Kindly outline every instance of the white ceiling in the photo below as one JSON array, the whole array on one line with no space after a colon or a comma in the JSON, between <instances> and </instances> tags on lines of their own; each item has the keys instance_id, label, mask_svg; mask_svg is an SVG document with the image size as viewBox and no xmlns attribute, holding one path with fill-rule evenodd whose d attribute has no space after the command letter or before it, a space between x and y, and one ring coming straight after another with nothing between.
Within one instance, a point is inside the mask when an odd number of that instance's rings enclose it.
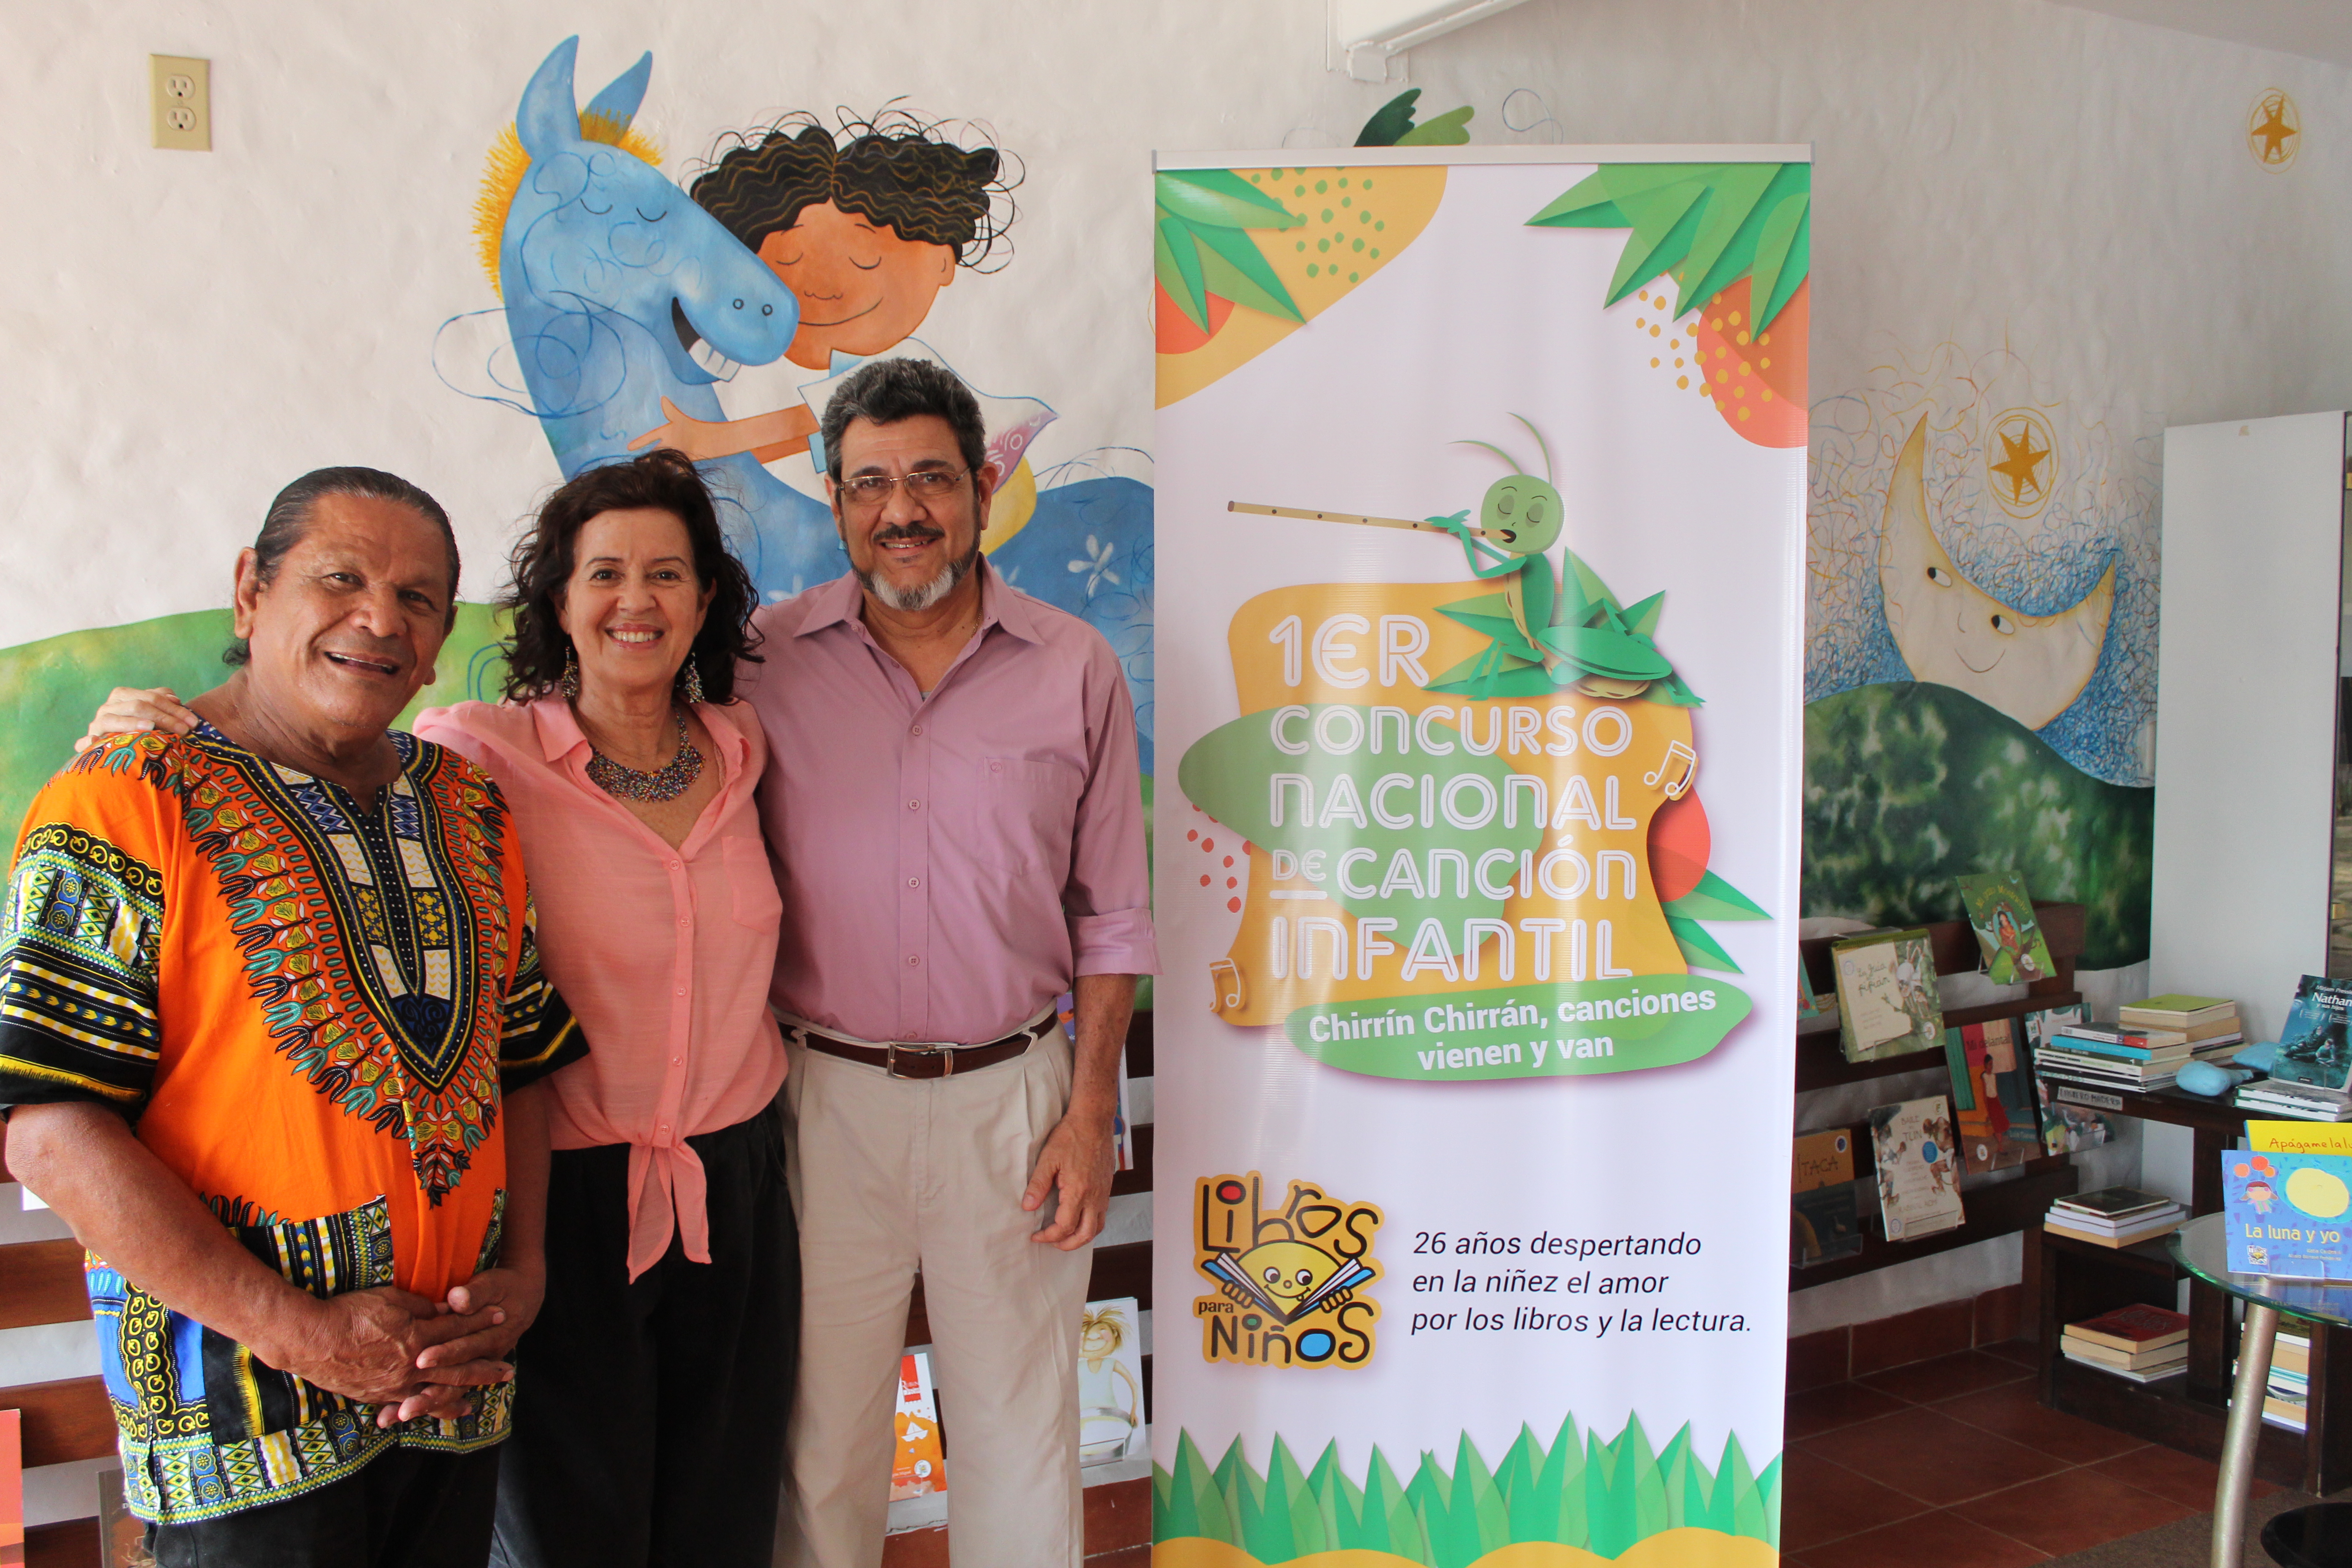
<instances>
[{"instance_id":1,"label":"white ceiling","mask_svg":"<svg viewBox=\"0 0 2352 1568\"><path fill-rule=\"evenodd\" d=\"M2056 0L2079 8L2218 39L2352 66L2352 5L2343 0Z\"/></svg>"}]
</instances>

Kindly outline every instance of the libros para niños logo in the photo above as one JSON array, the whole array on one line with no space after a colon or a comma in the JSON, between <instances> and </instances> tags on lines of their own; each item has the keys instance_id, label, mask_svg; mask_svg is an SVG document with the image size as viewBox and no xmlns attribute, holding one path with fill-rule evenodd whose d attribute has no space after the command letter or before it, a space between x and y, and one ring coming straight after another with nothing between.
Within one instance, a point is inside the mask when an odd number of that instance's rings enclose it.
<instances>
[{"instance_id":1,"label":"libros para ni\u00f1os logo","mask_svg":"<svg viewBox=\"0 0 2352 1568\"><path fill-rule=\"evenodd\" d=\"M1195 1268L1219 1293L1196 1298L1193 1310L1202 1327L1203 1359L1254 1366L1360 1367L1374 1352L1379 1305L1360 1293L1383 1273L1371 1250L1383 1212L1374 1204L1337 1202L1314 1184L1294 1180L1278 1209L1265 1206L1264 1179L1255 1172L1203 1178L1197 1182Z\"/></svg>"}]
</instances>

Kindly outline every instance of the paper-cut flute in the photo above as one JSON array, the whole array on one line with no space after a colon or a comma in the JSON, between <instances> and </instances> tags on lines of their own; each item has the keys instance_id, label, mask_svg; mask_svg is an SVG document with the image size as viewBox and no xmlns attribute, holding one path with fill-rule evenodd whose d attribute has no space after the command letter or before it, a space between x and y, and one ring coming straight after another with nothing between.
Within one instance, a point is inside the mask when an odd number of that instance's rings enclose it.
<instances>
[{"instance_id":1,"label":"paper-cut flute","mask_svg":"<svg viewBox=\"0 0 2352 1568\"><path fill-rule=\"evenodd\" d=\"M1282 507L1229 500L1229 511L1413 531L1452 535L1456 531L1430 521ZM1508 538L1493 531L1467 528L1460 531L1480 539Z\"/></svg>"}]
</instances>

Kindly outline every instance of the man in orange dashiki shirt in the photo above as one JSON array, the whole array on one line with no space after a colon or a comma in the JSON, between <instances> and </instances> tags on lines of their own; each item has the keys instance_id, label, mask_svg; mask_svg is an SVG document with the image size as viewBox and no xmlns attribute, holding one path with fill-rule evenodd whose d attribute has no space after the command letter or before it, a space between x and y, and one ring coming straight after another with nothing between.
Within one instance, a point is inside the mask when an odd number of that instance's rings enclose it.
<instances>
[{"instance_id":1,"label":"man in orange dashiki shirt","mask_svg":"<svg viewBox=\"0 0 2352 1568\"><path fill-rule=\"evenodd\" d=\"M191 736L121 736L87 752L38 795L20 835L0 928L0 1107L8 1110L12 1164L92 1249L87 1274L131 1505L161 1561L480 1563L488 1552L496 1452L511 1414L511 1369L499 1361L536 1307L540 1213L546 1173L543 1110L518 1089L585 1052L566 1008L541 974L520 847L497 786L457 754L384 728L428 674L454 600L457 567L445 517L423 492L374 470L336 468L289 486L236 574L242 668L194 705L206 721Z\"/></svg>"}]
</instances>

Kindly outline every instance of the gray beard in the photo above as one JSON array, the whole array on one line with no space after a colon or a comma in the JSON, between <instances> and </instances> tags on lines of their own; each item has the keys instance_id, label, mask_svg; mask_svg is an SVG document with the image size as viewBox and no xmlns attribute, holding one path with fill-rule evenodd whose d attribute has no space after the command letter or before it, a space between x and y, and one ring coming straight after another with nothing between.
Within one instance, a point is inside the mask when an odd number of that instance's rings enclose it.
<instances>
[{"instance_id":1,"label":"gray beard","mask_svg":"<svg viewBox=\"0 0 2352 1568\"><path fill-rule=\"evenodd\" d=\"M971 550L961 559L946 564L933 580L913 590L902 590L883 580L877 572L858 572L861 584L889 608L901 613L919 613L935 606L951 594L975 566L981 552L976 537Z\"/></svg>"}]
</instances>

